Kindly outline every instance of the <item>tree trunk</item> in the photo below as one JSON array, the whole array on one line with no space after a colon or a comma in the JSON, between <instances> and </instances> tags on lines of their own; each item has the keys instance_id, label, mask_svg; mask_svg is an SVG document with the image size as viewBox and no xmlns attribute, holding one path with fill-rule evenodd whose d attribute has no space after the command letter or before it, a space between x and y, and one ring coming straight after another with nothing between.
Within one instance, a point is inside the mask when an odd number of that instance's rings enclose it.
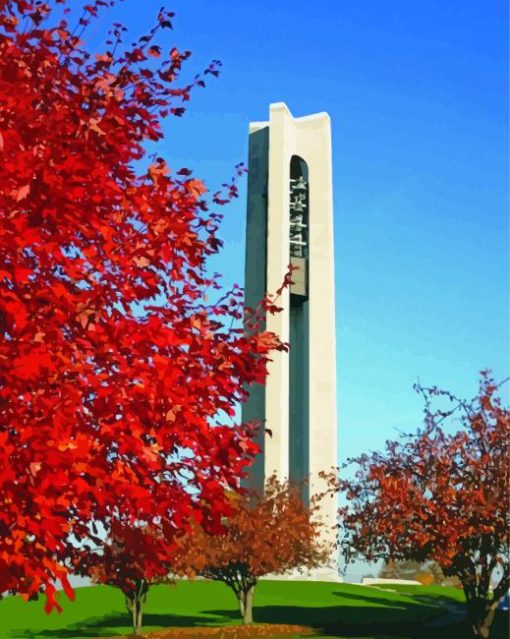
<instances>
[{"instance_id":1,"label":"tree trunk","mask_svg":"<svg viewBox=\"0 0 510 639\"><path fill-rule=\"evenodd\" d=\"M497 603L494 603L481 598L473 598L467 601L468 617L471 628L473 638L482 639L489 639L491 626L495 615L495 610Z\"/></svg>"},{"instance_id":2,"label":"tree trunk","mask_svg":"<svg viewBox=\"0 0 510 639\"><path fill-rule=\"evenodd\" d=\"M237 596L238 598L239 608L241 616L244 620L245 609L244 598L242 592L240 592Z\"/></svg>"},{"instance_id":3,"label":"tree trunk","mask_svg":"<svg viewBox=\"0 0 510 639\"><path fill-rule=\"evenodd\" d=\"M131 589L125 592L126 604L132 618L133 633L137 636L141 634L142 629L143 607L144 603L145 603L149 586L145 580L141 580L137 582L134 590Z\"/></svg>"},{"instance_id":4,"label":"tree trunk","mask_svg":"<svg viewBox=\"0 0 510 639\"><path fill-rule=\"evenodd\" d=\"M133 630L135 635L140 635L142 627L142 603L140 598L137 596L133 602L132 616Z\"/></svg>"},{"instance_id":5,"label":"tree trunk","mask_svg":"<svg viewBox=\"0 0 510 639\"><path fill-rule=\"evenodd\" d=\"M255 587L255 584L248 587L247 589L240 592L238 597L239 601L239 606L240 610L243 620L243 624L249 624L253 623L253 603Z\"/></svg>"}]
</instances>

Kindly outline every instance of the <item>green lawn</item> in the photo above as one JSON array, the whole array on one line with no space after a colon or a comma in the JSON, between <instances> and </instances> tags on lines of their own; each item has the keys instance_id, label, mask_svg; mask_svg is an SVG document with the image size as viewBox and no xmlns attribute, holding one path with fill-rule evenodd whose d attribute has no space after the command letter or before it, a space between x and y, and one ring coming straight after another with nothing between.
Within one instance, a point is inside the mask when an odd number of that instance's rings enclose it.
<instances>
[{"instance_id":1,"label":"green lawn","mask_svg":"<svg viewBox=\"0 0 510 639\"><path fill-rule=\"evenodd\" d=\"M443 635L440 627L426 632L424 624L445 614L445 604L454 606L463 600L462 593L452 588L404 586L391 588L395 591L364 587L356 585L304 582L262 581L257 588L254 614L256 622L301 624L314 627L320 637L375 637L385 639L433 636L437 639ZM121 635L130 633L129 617L124 607L123 597L117 589L103 586L76 589L76 602L69 602L61 595L64 613L47 616L43 611L44 599L27 603L18 598L10 597L0 602L0 639L86 639ZM239 623L235 598L223 584L203 581L190 582L184 581L175 586L154 586L149 594L144 621L144 631L155 630L171 626L188 627L233 625ZM463 634L452 634L453 625L444 630L444 636L452 639ZM503 634L493 632L493 637L504 637L504 619L498 619Z\"/></svg>"}]
</instances>

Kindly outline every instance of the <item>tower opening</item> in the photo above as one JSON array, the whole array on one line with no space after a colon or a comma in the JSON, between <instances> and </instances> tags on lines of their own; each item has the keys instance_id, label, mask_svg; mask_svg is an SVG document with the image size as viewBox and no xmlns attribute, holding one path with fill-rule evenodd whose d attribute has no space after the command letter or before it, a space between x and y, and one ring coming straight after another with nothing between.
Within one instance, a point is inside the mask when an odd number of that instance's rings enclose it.
<instances>
[{"instance_id":1,"label":"tower opening","mask_svg":"<svg viewBox=\"0 0 510 639\"><path fill-rule=\"evenodd\" d=\"M308 246L309 202L309 174L307 164L303 158L293 155L290 162L289 205L289 262L297 269L292 272L293 283L290 288L289 331L290 352L289 357L289 480L300 483L309 476L309 326L308 285L308 266L309 250ZM303 485L302 496L305 502L309 501L309 486Z\"/></svg>"}]
</instances>

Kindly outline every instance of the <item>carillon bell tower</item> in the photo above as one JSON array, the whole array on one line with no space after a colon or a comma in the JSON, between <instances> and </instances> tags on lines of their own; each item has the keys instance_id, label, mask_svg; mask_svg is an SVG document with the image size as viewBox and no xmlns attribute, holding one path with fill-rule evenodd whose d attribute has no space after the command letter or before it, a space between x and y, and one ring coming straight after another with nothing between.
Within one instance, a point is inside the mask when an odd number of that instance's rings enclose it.
<instances>
[{"instance_id":1,"label":"carillon bell tower","mask_svg":"<svg viewBox=\"0 0 510 639\"><path fill-rule=\"evenodd\" d=\"M243 406L243 421L257 420L265 422L266 432L260 432L261 452L252 469L251 483L261 490L267 477L275 471L280 479L300 480L310 477L310 482L302 497L306 501L322 488L318 473L337 465L337 436L335 310L331 142L330 118L325 112L295 119L284 103L271 104L269 122L250 123L245 286L246 305L254 308L266 293L279 289L290 262L297 267L292 276L293 284L284 291L278 303L284 311L266 317L266 329L274 332L291 345L289 354L277 352L273 356L266 385L251 388L249 401ZM334 499L326 499L319 514L334 536L337 504ZM335 578L337 568L333 565L329 577Z\"/></svg>"}]
</instances>

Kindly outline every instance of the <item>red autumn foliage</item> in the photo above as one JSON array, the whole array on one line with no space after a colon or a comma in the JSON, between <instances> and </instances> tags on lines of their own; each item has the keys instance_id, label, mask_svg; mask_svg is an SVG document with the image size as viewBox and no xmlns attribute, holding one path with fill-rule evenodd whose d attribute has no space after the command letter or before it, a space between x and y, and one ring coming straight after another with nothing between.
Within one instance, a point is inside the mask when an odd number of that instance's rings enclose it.
<instances>
[{"instance_id":1,"label":"red autumn foliage","mask_svg":"<svg viewBox=\"0 0 510 639\"><path fill-rule=\"evenodd\" d=\"M116 520L111 523L109 538L97 552L82 553L80 569L86 569L96 583L106 584L119 588L124 595L127 609L131 615L134 634L139 635L142 629L143 610L150 586L167 580L172 564L172 546L167 543L163 527L159 526L128 525Z\"/></svg>"},{"instance_id":2,"label":"red autumn foliage","mask_svg":"<svg viewBox=\"0 0 510 639\"><path fill-rule=\"evenodd\" d=\"M502 405L497 393L498 387L488 372L482 372L479 395L470 402L458 400L450 393L433 388L416 387L425 397L425 427L413 436L409 435L398 441L387 442L386 451L362 456L354 460L357 469L354 479L339 482L349 503L340 511L342 543L347 560L360 554L370 560L381 559L388 561L414 560L420 562L435 560L446 576L455 576L460 580L466 596L469 622L474 637L488 637L495 610L510 585L509 547L510 515L508 508L510 496L510 410ZM440 423L451 414L462 419L463 428L454 434L448 434ZM432 400L448 400L455 403L453 410L433 410ZM491 594L491 580L497 582Z\"/></svg>"},{"instance_id":3,"label":"red autumn foliage","mask_svg":"<svg viewBox=\"0 0 510 639\"><path fill-rule=\"evenodd\" d=\"M32 596L45 589L48 610L58 606L54 586L59 579L71 597L65 569L77 548L69 539L99 541L93 529L98 521L108 532L110 519L119 511L127 522L165 520L181 531L193 514L214 529L227 508L225 488L235 489L255 450L249 426L233 428L222 422L222 415L234 416L236 404L246 398L246 384L264 382L269 351L285 348L275 336L256 332L248 336L231 324L242 317L242 292L236 287L216 303L206 302L206 292L218 295L222 285L207 273L206 260L222 245L216 234L220 216L208 210L203 182L186 169L175 171L160 157L145 170L140 162L147 155L143 143L162 139L161 119L170 114L180 116L194 86L202 86L205 75L218 75L215 62L190 84L176 85L183 63L191 54L154 42L171 24L172 14L161 10L153 29L130 46L123 45L124 27L115 24L105 51L92 57L79 40L90 20L113 1L96 0L87 5L74 29L63 1L1 0L0 5L0 590ZM210 199L219 204L236 196L235 181Z\"/></svg>"}]
</instances>

